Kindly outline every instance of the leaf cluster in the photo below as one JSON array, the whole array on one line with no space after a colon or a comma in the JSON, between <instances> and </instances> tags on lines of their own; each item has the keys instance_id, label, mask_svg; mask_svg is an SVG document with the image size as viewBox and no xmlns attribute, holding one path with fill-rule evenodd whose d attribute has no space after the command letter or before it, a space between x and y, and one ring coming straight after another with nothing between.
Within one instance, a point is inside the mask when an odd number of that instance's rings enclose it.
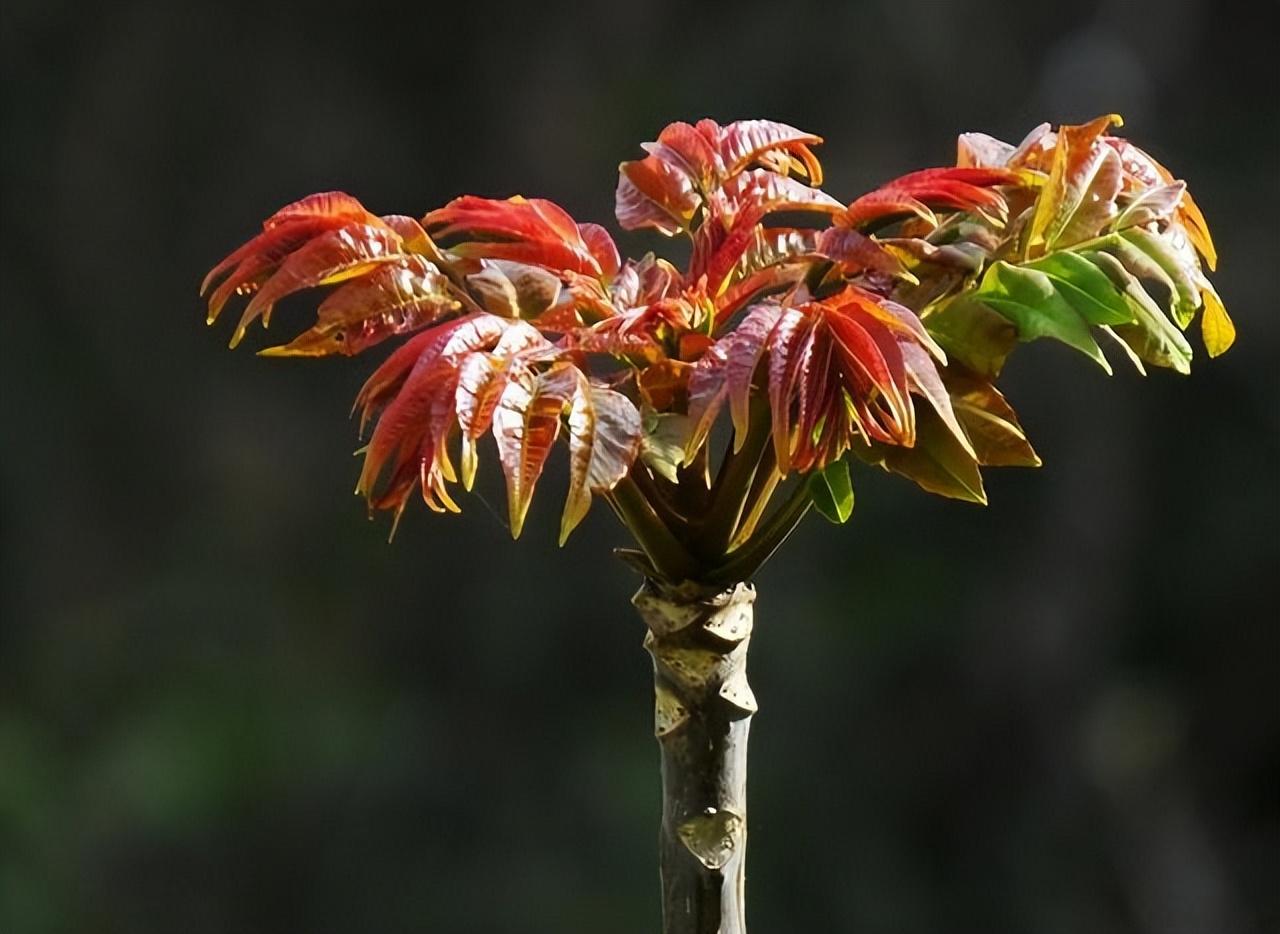
<instances>
[{"instance_id":1,"label":"leaf cluster","mask_svg":"<svg viewBox=\"0 0 1280 934\"><path fill-rule=\"evenodd\" d=\"M373 214L349 194L312 194L270 216L260 233L219 263L205 280L210 324L235 297L247 297L232 347L284 297L304 289L329 288L312 326L264 356L354 355L391 339L404 339L371 376L356 400L363 430L372 426L358 488L372 507L400 515L416 490L435 511L457 511L452 487L472 488L482 439L490 435L507 485L511 530L517 536L553 447L565 442L570 478L561 527L562 542L601 496L636 536L645 572L673 579L744 579L766 559L813 504L832 521L846 521L853 505L847 453L910 478L931 492L985 503L980 467L1039 464L1012 408L993 384L1016 345L1046 336L1074 348L1111 371L1102 346L1112 347L1141 371L1149 365L1188 373L1193 350L1183 333L1198 313L1207 352L1217 356L1234 340L1234 329L1201 264L1213 269L1217 258L1203 216L1182 183L1142 150L1109 132L1119 119L1110 115L1080 126L1038 127L1015 147L979 133L960 136L956 165L911 172L847 203L823 192L816 136L773 121L674 123L620 168L615 207L620 226L690 240L689 260L682 269L653 254L623 261L609 232L541 199L461 197L420 218Z\"/></svg>"}]
</instances>

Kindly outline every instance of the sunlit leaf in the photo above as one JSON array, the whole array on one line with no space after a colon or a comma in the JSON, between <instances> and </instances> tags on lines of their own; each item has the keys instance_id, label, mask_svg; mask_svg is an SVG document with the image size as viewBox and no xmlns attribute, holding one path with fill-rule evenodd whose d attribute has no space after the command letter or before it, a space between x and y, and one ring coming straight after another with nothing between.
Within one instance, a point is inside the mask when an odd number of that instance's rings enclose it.
<instances>
[{"instance_id":1,"label":"sunlit leaf","mask_svg":"<svg viewBox=\"0 0 1280 934\"><path fill-rule=\"evenodd\" d=\"M1098 251L1088 251L1085 255L1101 269L1124 294L1134 317L1133 324L1117 325L1112 328L1115 334L1127 344L1141 360L1152 365L1169 368L1184 374L1189 373L1192 356L1192 349L1182 334L1128 269L1111 254Z\"/></svg>"},{"instance_id":2,"label":"sunlit leaf","mask_svg":"<svg viewBox=\"0 0 1280 934\"><path fill-rule=\"evenodd\" d=\"M432 237L440 241L461 236L462 240L450 246L450 251L461 256L508 260L540 266L553 271L566 270L596 276L610 276L617 271L618 255L615 247L601 228L589 230L589 243L573 219L557 205L544 199L527 199L517 196L503 201L464 195L426 216L424 223Z\"/></svg>"},{"instance_id":3,"label":"sunlit leaf","mask_svg":"<svg viewBox=\"0 0 1280 934\"><path fill-rule=\"evenodd\" d=\"M618 392L590 385L585 377L579 372L568 415L570 462L570 485L561 525L560 541L562 545L589 510L592 495L610 491L627 475L641 448L643 433L640 414L630 399Z\"/></svg>"},{"instance_id":4,"label":"sunlit leaf","mask_svg":"<svg viewBox=\"0 0 1280 934\"><path fill-rule=\"evenodd\" d=\"M1166 220L1174 214L1186 191L1185 183L1177 181L1159 187L1143 189L1130 199L1111 225L1112 231L1118 231L1134 226L1144 226L1152 223Z\"/></svg>"},{"instance_id":5,"label":"sunlit leaf","mask_svg":"<svg viewBox=\"0 0 1280 934\"><path fill-rule=\"evenodd\" d=\"M1050 276L1036 270L1000 262L989 268L974 296L1017 326L1019 340L1024 342L1046 337L1058 340L1094 359L1106 372L1111 373L1110 366L1090 333L1089 323L1056 286Z\"/></svg>"},{"instance_id":6,"label":"sunlit leaf","mask_svg":"<svg viewBox=\"0 0 1280 934\"><path fill-rule=\"evenodd\" d=\"M1007 205L1002 195L993 186L1020 184L1026 180L1022 174L1011 170L995 168L961 168L926 169L904 175L855 200L836 220L843 226L856 227L888 217L913 214L931 224L937 223L932 208L954 210L974 210L1002 218L1006 213Z\"/></svg>"},{"instance_id":7,"label":"sunlit leaf","mask_svg":"<svg viewBox=\"0 0 1280 934\"><path fill-rule=\"evenodd\" d=\"M791 153L798 157L811 184L820 185L823 181L821 167L809 147L822 143L822 138L774 121L760 120L745 120L732 123L720 129L719 154L727 174L737 173L767 152L783 151Z\"/></svg>"},{"instance_id":8,"label":"sunlit leaf","mask_svg":"<svg viewBox=\"0 0 1280 934\"><path fill-rule=\"evenodd\" d=\"M970 293L959 296L923 318L923 322L929 333L944 349L949 360L958 362L974 372L994 378L1000 375L1007 357L1018 343L1018 328L1011 320L976 299Z\"/></svg>"},{"instance_id":9,"label":"sunlit leaf","mask_svg":"<svg viewBox=\"0 0 1280 934\"><path fill-rule=\"evenodd\" d=\"M891 445L855 446L854 451L864 459L907 477L927 491L952 498L986 504L987 500L978 464L932 411L922 410L918 421L915 446L909 448Z\"/></svg>"},{"instance_id":10,"label":"sunlit leaf","mask_svg":"<svg viewBox=\"0 0 1280 934\"><path fill-rule=\"evenodd\" d=\"M1038 467L1042 462L1031 446L1012 408L992 383L987 380L956 373L948 373L946 383L957 418L963 426L979 464L991 466Z\"/></svg>"},{"instance_id":11,"label":"sunlit leaf","mask_svg":"<svg viewBox=\"0 0 1280 934\"><path fill-rule=\"evenodd\" d=\"M317 286L333 284L364 274L379 265L401 260L404 256L400 237L387 227L364 224L352 224L315 237L288 257L279 268L262 286L247 305L230 343L234 347L241 341L249 325L260 317L267 323L274 304L292 293Z\"/></svg>"},{"instance_id":12,"label":"sunlit leaf","mask_svg":"<svg viewBox=\"0 0 1280 934\"><path fill-rule=\"evenodd\" d=\"M647 410L642 415L643 433L641 456L645 464L656 474L673 483L679 483L678 469L686 462L685 455L692 429L692 421L688 416L677 413L663 413Z\"/></svg>"},{"instance_id":13,"label":"sunlit leaf","mask_svg":"<svg viewBox=\"0 0 1280 934\"><path fill-rule=\"evenodd\" d=\"M1079 126L1064 126L1058 131L1049 178L1040 191L1026 237L1028 247L1040 244L1049 250L1058 242L1069 245L1094 235L1116 214L1114 200L1121 187L1121 163L1114 151L1103 143L1102 136L1110 126L1123 122L1112 113Z\"/></svg>"},{"instance_id":14,"label":"sunlit leaf","mask_svg":"<svg viewBox=\"0 0 1280 934\"><path fill-rule=\"evenodd\" d=\"M336 353L354 355L390 337L418 330L458 311L462 305L451 293L448 279L431 263L420 256L411 255L381 267L340 287L321 303L317 312L317 324L288 344L259 351L263 356L322 356Z\"/></svg>"},{"instance_id":15,"label":"sunlit leaf","mask_svg":"<svg viewBox=\"0 0 1280 934\"><path fill-rule=\"evenodd\" d=\"M574 366L560 363L540 374L526 368L512 374L503 391L493 417L493 433L506 480L511 533L516 539L520 535L536 485L561 427L561 415L573 398L582 375Z\"/></svg>"},{"instance_id":16,"label":"sunlit leaf","mask_svg":"<svg viewBox=\"0 0 1280 934\"><path fill-rule=\"evenodd\" d=\"M854 494L851 483L848 462L844 460L839 460L811 473L808 482L808 489L814 505L818 512L834 524L843 524L851 517L854 506Z\"/></svg>"},{"instance_id":17,"label":"sunlit leaf","mask_svg":"<svg viewBox=\"0 0 1280 934\"><path fill-rule=\"evenodd\" d=\"M1220 298L1212 286L1205 284L1202 293L1204 304L1201 324L1203 341L1210 357L1219 356L1232 346L1236 338L1236 329Z\"/></svg>"}]
</instances>

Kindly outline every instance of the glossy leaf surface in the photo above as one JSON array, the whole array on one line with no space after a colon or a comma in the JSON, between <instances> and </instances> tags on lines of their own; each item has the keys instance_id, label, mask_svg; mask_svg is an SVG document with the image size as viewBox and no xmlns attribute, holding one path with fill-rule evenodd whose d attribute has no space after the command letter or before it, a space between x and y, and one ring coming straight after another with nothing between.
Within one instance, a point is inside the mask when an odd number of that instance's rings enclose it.
<instances>
[{"instance_id":1,"label":"glossy leaf surface","mask_svg":"<svg viewBox=\"0 0 1280 934\"><path fill-rule=\"evenodd\" d=\"M470 490L489 444L506 481L510 530L518 536L554 449L565 448L570 486L559 528L562 542L603 496L638 538L648 567L657 575L751 573L811 505L834 522L847 521L853 504L848 452L945 496L985 503L981 468L1040 464L1015 412L994 383L1020 344L1051 337L1110 369L1107 354L1135 365L1189 372L1194 351L1183 333L1198 316L1207 355L1219 356L1235 341L1236 329L1206 274L1218 260L1203 214L1183 182L1131 142L1111 134L1121 121L1109 114L1078 126L1037 126L1016 146L977 132L960 135L955 164L914 170L852 200L823 192L818 135L770 120L673 122L619 168L615 207L620 227L689 238L688 261L681 266L651 254L623 261L609 232L544 199L460 197L422 217L375 214L345 192L323 192L284 206L205 277L209 322L237 299L245 302L232 344L286 296L328 287L312 324L263 354L274 356L350 355L399 339L356 398L363 431L372 425L358 487L372 507L400 514L416 489L431 510L455 511L454 484Z\"/></svg>"}]
</instances>

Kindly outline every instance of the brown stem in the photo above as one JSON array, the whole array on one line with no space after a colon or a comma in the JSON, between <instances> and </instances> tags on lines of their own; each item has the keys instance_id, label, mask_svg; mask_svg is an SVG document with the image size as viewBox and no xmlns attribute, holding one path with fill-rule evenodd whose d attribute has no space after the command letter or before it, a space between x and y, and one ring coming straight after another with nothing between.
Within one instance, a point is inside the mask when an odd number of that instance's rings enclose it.
<instances>
[{"instance_id":1,"label":"brown stem","mask_svg":"<svg viewBox=\"0 0 1280 934\"><path fill-rule=\"evenodd\" d=\"M753 619L754 588L742 582L722 589L691 583L673 585L647 580L633 600L648 629L644 645L653 658L655 681L655 731L661 750L663 812L659 838L663 934L745 934L745 880L747 743L750 719L757 707L746 677L746 660Z\"/></svg>"}]
</instances>

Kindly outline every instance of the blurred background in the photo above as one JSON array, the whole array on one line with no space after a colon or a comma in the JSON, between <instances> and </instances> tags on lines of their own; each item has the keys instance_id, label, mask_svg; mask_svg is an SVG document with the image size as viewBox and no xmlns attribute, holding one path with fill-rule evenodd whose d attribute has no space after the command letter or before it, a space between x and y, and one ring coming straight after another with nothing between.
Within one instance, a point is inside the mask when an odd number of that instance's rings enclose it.
<instances>
[{"instance_id":1,"label":"blurred background","mask_svg":"<svg viewBox=\"0 0 1280 934\"><path fill-rule=\"evenodd\" d=\"M1274 34L1209 1L962 4L907 0L833 4L741 2L720 13L669 0L642 5L361 3L356 7L229 2L7 0L3 15L3 248L0 253L5 421L0 472L0 932L650 932L656 929L657 750L651 735L650 669L628 600L639 581L607 552L624 539L601 507L562 551L553 543L563 476L549 477L519 546L479 499L459 518L409 511L393 546L356 499L352 396L377 359L273 362L223 350L231 327L206 330L196 290L202 274L279 206L313 190L348 189L376 211L420 214L459 193L546 195L583 220L611 221L616 165L672 119L771 117L823 134L829 191L848 199L896 173L951 161L956 133L977 128L1015 141L1036 123L1123 112L1127 133L1190 182L1220 245L1219 289L1240 326L1238 347L1190 376L1104 374L1063 347L1036 344L1014 356L1004 386L1047 465L1039 471L988 472L989 509L928 497L906 481L860 468L854 521L838 530L812 518L761 576L752 676L763 707L753 729L749 906L752 931L1224 934L1278 930L1280 862L1280 538L1277 268L1280 148ZM659 237L623 235L624 252L662 247Z\"/></svg>"}]
</instances>

